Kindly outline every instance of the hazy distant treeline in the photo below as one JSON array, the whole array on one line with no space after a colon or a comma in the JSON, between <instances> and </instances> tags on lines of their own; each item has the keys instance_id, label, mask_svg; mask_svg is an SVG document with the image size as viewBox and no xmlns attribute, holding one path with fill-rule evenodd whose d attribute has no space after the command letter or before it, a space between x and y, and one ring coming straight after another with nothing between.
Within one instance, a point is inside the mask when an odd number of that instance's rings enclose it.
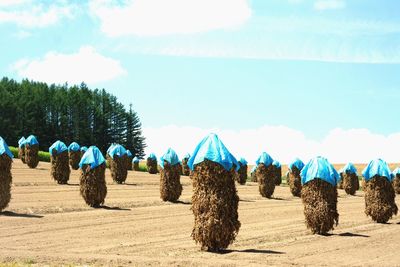
<instances>
[{"instance_id":1,"label":"hazy distant treeline","mask_svg":"<svg viewBox=\"0 0 400 267\"><path fill-rule=\"evenodd\" d=\"M8 144L16 146L18 140L21 136L36 135L39 141L41 150L47 150L50 145L58 139L68 144L75 141L84 146L97 145L104 153L111 143L115 142L124 146L132 152L134 156L144 157L145 139L142 134L140 118L130 105L129 111L118 101L116 97L103 90L90 90L83 82L80 86L54 85L26 80L19 82L4 77L0 82L0 135L6 140Z\"/></svg>"}]
</instances>

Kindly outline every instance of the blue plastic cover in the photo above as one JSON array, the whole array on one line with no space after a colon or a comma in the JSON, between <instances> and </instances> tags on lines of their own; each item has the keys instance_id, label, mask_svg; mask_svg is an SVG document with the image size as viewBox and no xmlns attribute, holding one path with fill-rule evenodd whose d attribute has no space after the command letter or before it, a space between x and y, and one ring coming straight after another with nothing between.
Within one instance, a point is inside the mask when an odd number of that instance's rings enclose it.
<instances>
[{"instance_id":1,"label":"blue plastic cover","mask_svg":"<svg viewBox=\"0 0 400 267\"><path fill-rule=\"evenodd\" d=\"M80 145L78 143L74 142L73 142L68 146L68 150L69 152L71 151L76 152L80 150Z\"/></svg>"},{"instance_id":2,"label":"blue plastic cover","mask_svg":"<svg viewBox=\"0 0 400 267\"><path fill-rule=\"evenodd\" d=\"M288 167L290 171L291 170L292 170L293 167L295 167L299 170L301 171L303 169L304 165L303 160L302 162L299 158L295 158L289 165Z\"/></svg>"},{"instance_id":3,"label":"blue plastic cover","mask_svg":"<svg viewBox=\"0 0 400 267\"><path fill-rule=\"evenodd\" d=\"M139 158L138 157L134 157L132 161L134 163L138 163L139 162Z\"/></svg>"},{"instance_id":4,"label":"blue plastic cover","mask_svg":"<svg viewBox=\"0 0 400 267\"><path fill-rule=\"evenodd\" d=\"M317 178L321 179L335 186L336 186L340 179L339 175L335 169L329 162L326 158L320 156L310 160L308 164L304 166L301 172L301 181L303 185Z\"/></svg>"},{"instance_id":5,"label":"blue plastic cover","mask_svg":"<svg viewBox=\"0 0 400 267\"><path fill-rule=\"evenodd\" d=\"M59 154L63 152L68 150L67 146L62 141L58 140L49 147L49 151L50 155L54 155L51 153L53 153L53 149L57 150L56 151L56 154Z\"/></svg>"},{"instance_id":6,"label":"blue plastic cover","mask_svg":"<svg viewBox=\"0 0 400 267\"><path fill-rule=\"evenodd\" d=\"M188 153L187 152L183 158L184 159L189 159L190 158L190 154Z\"/></svg>"},{"instance_id":7,"label":"blue plastic cover","mask_svg":"<svg viewBox=\"0 0 400 267\"><path fill-rule=\"evenodd\" d=\"M268 153L264 152L263 152L256 161L256 164L257 166L262 163L267 167L271 165L272 164L274 160L272 158Z\"/></svg>"},{"instance_id":8,"label":"blue plastic cover","mask_svg":"<svg viewBox=\"0 0 400 267\"><path fill-rule=\"evenodd\" d=\"M162 156L161 156L159 160L159 164L161 168L164 168L164 161L165 161L169 162L172 166L176 165L180 163L179 159L176 153L173 149L169 148L166 153Z\"/></svg>"},{"instance_id":9,"label":"blue plastic cover","mask_svg":"<svg viewBox=\"0 0 400 267\"><path fill-rule=\"evenodd\" d=\"M79 165L81 169L83 165L90 165L91 169L95 168L99 166L105 162L105 159L100 150L95 146L90 146L87 150L82 157L80 162Z\"/></svg>"},{"instance_id":10,"label":"blue plastic cover","mask_svg":"<svg viewBox=\"0 0 400 267\"><path fill-rule=\"evenodd\" d=\"M392 178L390 169L388 165L384 160L380 159L375 159L370 162L367 167L363 170L362 174L364 177L366 181L368 181L377 175L384 177L385 177L390 181L392 181Z\"/></svg>"},{"instance_id":11,"label":"blue plastic cover","mask_svg":"<svg viewBox=\"0 0 400 267\"><path fill-rule=\"evenodd\" d=\"M274 166L278 168L282 167L281 166L281 163L278 161L274 160L272 164Z\"/></svg>"},{"instance_id":12,"label":"blue plastic cover","mask_svg":"<svg viewBox=\"0 0 400 267\"><path fill-rule=\"evenodd\" d=\"M13 155L4 139L0 136L0 155L3 155L5 153L12 159L13 159Z\"/></svg>"},{"instance_id":13,"label":"blue plastic cover","mask_svg":"<svg viewBox=\"0 0 400 267\"><path fill-rule=\"evenodd\" d=\"M21 137L18 142L18 143L19 148L21 148L25 145L25 141L26 141L25 137Z\"/></svg>"},{"instance_id":14,"label":"blue plastic cover","mask_svg":"<svg viewBox=\"0 0 400 267\"><path fill-rule=\"evenodd\" d=\"M89 149L85 146L82 146L80 149L81 152L85 152Z\"/></svg>"},{"instance_id":15,"label":"blue plastic cover","mask_svg":"<svg viewBox=\"0 0 400 267\"><path fill-rule=\"evenodd\" d=\"M157 160L157 158L154 153L150 153L150 156L149 154L148 159Z\"/></svg>"},{"instance_id":16,"label":"blue plastic cover","mask_svg":"<svg viewBox=\"0 0 400 267\"><path fill-rule=\"evenodd\" d=\"M247 165L248 163L244 158L240 158L239 163L241 163L243 165Z\"/></svg>"},{"instance_id":17,"label":"blue plastic cover","mask_svg":"<svg viewBox=\"0 0 400 267\"><path fill-rule=\"evenodd\" d=\"M400 168L399 167L395 169L391 174L392 181L396 176L396 175L400 175Z\"/></svg>"},{"instance_id":18,"label":"blue plastic cover","mask_svg":"<svg viewBox=\"0 0 400 267\"><path fill-rule=\"evenodd\" d=\"M357 176L357 170L353 164L351 163L347 163L343 168L339 170L339 174L345 173L346 172L351 174L355 173Z\"/></svg>"},{"instance_id":19,"label":"blue plastic cover","mask_svg":"<svg viewBox=\"0 0 400 267\"><path fill-rule=\"evenodd\" d=\"M132 157L133 156L131 152L129 151L131 150L126 150L126 153L128 157Z\"/></svg>"},{"instance_id":20,"label":"blue plastic cover","mask_svg":"<svg viewBox=\"0 0 400 267\"><path fill-rule=\"evenodd\" d=\"M121 157L127 154L126 150L123 146L118 144L111 145L107 153L112 158L116 157L114 156Z\"/></svg>"},{"instance_id":21,"label":"blue plastic cover","mask_svg":"<svg viewBox=\"0 0 400 267\"><path fill-rule=\"evenodd\" d=\"M206 137L198 144L188 162L188 165L191 170L194 170L194 166L202 162L206 159L219 164L226 170L229 171L232 169L233 165L235 165L237 171L239 168L239 164L235 158L228 150L222 142L217 135L212 133Z\"/></svg>"},{"instance_id":22,"label":"blue plastic cover","mask_svg":"<svg viewBox=\"0 0 400 267\"><path fill-rule=\"evenodd\" d=\"M31 135L25 140L25 144L29 144L30 146L37 145L39 144L35 136L33 135Z\"/></svg>"},{"instance_id":23,"label":"blue plastic cover","mask_svg":"<svg viewBox=\"0 0 400 267\"><path fill-rule=\"evenodd\" d=\"M106 152L106 154L110 154L109 153L113 148L116 144L117 143L112 143L109 147Z\"/></svg>"}]
</instances>

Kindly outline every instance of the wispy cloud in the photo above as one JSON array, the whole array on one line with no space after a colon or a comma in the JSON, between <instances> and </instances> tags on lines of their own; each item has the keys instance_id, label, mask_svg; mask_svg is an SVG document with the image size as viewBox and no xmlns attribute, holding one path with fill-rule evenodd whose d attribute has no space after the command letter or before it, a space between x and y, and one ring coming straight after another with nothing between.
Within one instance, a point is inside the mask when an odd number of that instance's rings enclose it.
<instances>
[{"instance_id":1,"label":"wispy cloud","mask_svg":"<svg viewBox=\"0 0 400 267\"><path fill-rule=\"evenodd\" d=\"M346 2L342 0L319 0L314 3L314 8L317 10L321 10L338 9L342 9L346 7Z\"/></svg>"},{"instance_id":2,"label":"wispy cloud","mask_svg":"<svg viewBox=\"0 0 400 267\"><path fill-rule=\"evenodd\" d=\"M230 29L241 25L249 19L252 13L247 0L204 0L200 1L196 0L143 0L127 1L122 4L118 4L114 1L104 0L91 0L89 5L92 14L100 20L101 26L101 30L108 36L113 37L129 35L146 36L153 36L175 34L189 34L203 32L220 29Z\"/></svg>"},{"instance_id":3,"label":"wispy cloud","mask_svg":"<svg viewBox=\"0 0 400 267\"><path fill-rule=\"evenodd\" d=\"M371 160L379 157L384 159L389 162L397 162L400 148L400 132L387 136L375 134L365 129L334 129L321 141L313 140L308 138L300 131L284 126L265 126L260 128L237 131L216 129L204 129L192 127L180 127L172 125L158 128L144 128L144 133L148 146L145 153L155 152L159 156L166 152L169 146L174 148L180 156L188 152L191 153L199 141L205 136L211 132L217 133L228 148L236 157L245 157L252 164L260 154L264 151L268 152L273 158L285 163L289 163L294 157L299 157L307 162L311 158L319 155L327 157L331 162L338 163L354 162L355 163L365 163ZM167 136L167 144L164 138L159 138L162 136Z\"/></svg>"},{"instance_id":4,"label":"wispy cloud","mask_svg":"<svg viewBox=\"0 0 400 267\"><path fill-rule=\"evenodd\" d=\"M236 32L223 32L182 36L124 39L120 41L116 40L116 49L135 53L178 56L258 59L295 60L302 60L336 62L369 63L400 63L400 51L397 39L392 37L400 34L400 24L395 22L364 20L337 20L329 18L315 17L266 17L253 19L247 29ZM383 46L381 40L386 40Z\"/></svg>"},{"instance_id":5,"label":"wispy cloud","mask_svg":"<svg viewBox=\"0 0 400 267\"><path fill-rule=\"evenodd\" d=\"M23 28L41 28L56 24L57 23L64 19L72 19L79 10L76 5L66 3L63 1L54 1L52 4L48 5L36 0L8 0L5 2L1 1L0 8L0 23L11 23Z\"/></svg>"},{"instance_id":6,"label":"wispy cloud","mask_svg":"<svg viewBox=\"0 0 400 267\"><path fill-rule=\"evenodd\" d=\"M12 69L17 72L20 77L50 83L62 84L66 82L70 84L78 84L82 82L90 84L111 80L120 76L126 74L126 70L120 65L119 61L104 56L100 54L91 46L83 46L77 53L69 54L63 54L55 52L49 52L41 59L34 60L22 59L13 64Z\"/></svg>"}]
</instances>

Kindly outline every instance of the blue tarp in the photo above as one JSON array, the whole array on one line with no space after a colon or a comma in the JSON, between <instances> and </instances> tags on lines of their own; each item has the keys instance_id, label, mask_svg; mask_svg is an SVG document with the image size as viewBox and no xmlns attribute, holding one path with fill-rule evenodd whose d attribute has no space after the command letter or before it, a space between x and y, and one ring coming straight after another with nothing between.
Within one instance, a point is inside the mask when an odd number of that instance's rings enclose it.
<instances>
[{"instance_id":1,"label":"blue tarp","mask_svg":"<svg viewBox=\"0 0 400 267\"><path fill-rule=\"evenodd\" d=\"M271 165L272 164L274 160L272 158L268 153L264 152L263 152L256 161L256 164L257 166L262 163L267 167Z\"/></svg>"},{"instance_id":2,"label":"blue tarp","mask_svg":"<svg viewBox=\"0 0 400 267\"><path fill-rule=\"evenodd\" d=\"M37 145L39 144L35 136L33 135L31 135L25 140L25 144L29 144L30 146Z\"/></svg>"},{"instance_id":3,"label":"blue tarp","mask_svg":"<svg viewBox=\"0 0 400 267\"><path fill-rule=\"evenodd\" d=\"M85 152L89 149L85 146L82 146L80 149L81 152Z\"/></svg>"},{"instance_id":4,"label":"blue tarp","mask_svg":"<svg viewBox=\"0 0 400 267\"><path fill-rule=\"evenodd\" d=\"M243 165L247 165L248 163L244 158L240 158L239 163L241 163Z\"/></svg>"},{"instance_id":5,"label":"blue tarp","mask_svg":"<svg viewBox=\"0 0 400 267\"><path fill-rule=\"evenodd\" d=\"M317 157L312 159L311 159L307 165L305 165L301 172L301 181L303 185L317 178L321 179L333 185L334 186L336 186L340 178L339 174L337 172L327 159L323 157Z\"/></svg>"},{"instance_id":6,"label":"blue tarp","mask_svg":"<svg viewBox=\"0 0 400 267\"><path fill-rule=\"evenodd\" d=\"M239 168L239 164L235 158L228 150L216 134L210 134L206 137L198 144L188 162L189 168L193 171L195 165L201 163L206 159L219 164L226 170L230 171L235 164L237 171Z\"/></svg>"},{"instance_id":7,"label":"blue tarp","mask_svg":"<svg viewBox=\"0 0 400 267\"><path fill-rule=\"evenodd\" d=\"M274 160L272 164L274 166L278 168L282 167L281 166L281 163L275 160Z\"/></svg>"},{"instance_id":8,"label":"blue tarp","mask_svg":"<svg viewBox=\"0 0 400 267\"><path fill-rule=\"evenodd\" d=\"M73 151L71 152L76 152L80 150L80 145L78 143L74 142L72 143L68 146L68 150L69 152Z\"/></svg>"},{"instance_id":9,"label":"blue tarp","mask_svg":"<svg viewBox=\"0 0 400 267\"><path fill-rule=\"evenodd\" d=\"M99 166L105 162L105 161L104 157L99 149L95 146L90 146L82 157L80 162L79 165L81 169L83 165L90 165L91 169L95 168Z\"/></svg>"},{"instance_id":10,"label":"blue tarp","mask_svg":"<svg viewBox=\"0 0 400 267\"><path fill-rule=\"evenodd\" d=\"M387 163L384 160L380 159L375 159L377 160L372 160L368 165L363 171L362 174L364 177L366 181L368 181L377 175L385 177L390 181L392 180L391 172L389 167Z\"/></svg>"},{"instance_id":11,"label":"blue tarp","mask_svg":"<svg viewBox=\"0 0 400 267\"><path fill-rule=\"evenodd\" d=\"M49 151L50 155L53 155L53 149L57 150L56 151L56 154L59 154L63 152L68 150L67 146L62 141L58 140L49 147Z\"/></svg>"},{"instance_id":12,"label":"blue tarp","mask_svg":"<svg viewBox=\"0 0 400 267\"><path fill-rule=\"evenodd\" d=\"M117 143L112 143L109 147L106 152L106 154L110 154L109 153L113 148L116 144Z\"/></svg>"},{"instance_id":13,"label":"blue tarp","mask_svg":"<svg viewBox=\"0 0 400 267\"><path fill-rule=\"evenodd\" d=\"M291 170L292 170L293 167L295 167L299 170L301 171L303 169L304 165L303 160L302 162L299 158L295 158L289 165L288 167L290 171Z\"/></svg>"},{"instance_id":14,"label":"blue tarp","mask_svg":"<svg viewBox=\"0 0 400 267\"><path fill-rule=\"evenodd\" d=\"M138 163L139 162L139 158L138 157L134 157L132 161L134 163Z\"/></svg>"},{"instance_id":15,"label":"blue tarp","mask_svg":"<svg viewBox=\"0 0 400 267\"><path fill-rule=\"evenodd\" d=\"M123 146L118 144L111 145L108 151L108 155L112 158L116 157L114 156L121 157L127 154L126 150Z\"/></svg>"},{"instance_id":16,"label":"blue tarp","mask_svg":"<svg viewBox=\"0 0 400 267\"><path fill-rule=\"evenodd\" d=\"M164 168L164 161L165 161L169 162L172 166L176 165L180 163L179 159L176 153L173 149L169 148L166 153L162 156L161 156L159 160L159 164L161 168Z\"/></svg>"},{"instance_id":17,"label":"blue tarp","mask_svg":"<svg viewBox=\"0 0 400 267\"><path fill-rule=\"evenodd\" d=\"M392 172L391 176L392 180L397 176L395 175L400 175L400 168L399 167L397 168Z\"/></svg>"},{"instance_id":18,"label":"blue tarp","mask_svg":"<svg viewBox=\"0 0 400 267\"><path fill-rule=\"evenodd\" d=\"M339 174L345 173L346 172L350 174L351 174L355 173L357 176L357 170L353 164L351 163L347 163L343 168L339 170Z\"/></svg>"},{"instance_id":19,"label":"blue tarp","mask_svg":"<svg viewBox=\"0 0 400 267\"><path fill-rule=\"evenodd\" d=\"M148 159L157 160L157 158L154 153L150 153L150 156L149 154Z\"/></svg>"},{"instance_id":20,"label":"blue tarp","mask_svg":"<svg viewBox=\"0 0 400 267\"><path fill-rule=\"evenodd\" d=\"M13 159L13 155L4 139L1 136L0 138L0 155L3 155L4 153L10 157L12 159Z\"/></svg>"},{"instance_id":21,"label":"blue tarp","mask_svg":"<svg viewBox=\"0 0 400 267\"><path fill-rule=\"evenodd\" d=\"M128 157L132 157L133 156L131 152L129 151L131 150L126 150L126 153Z\"/></svg>"},{"instance_id":22,"label":"blue tarp","mask_svg":"<svg viewBox=\"0 0 400 267\"><path fill-rule=\"evenodd\" d=\"M25 137L21 137L18 142L18 143L19 148L21 148L25 145L25 141L26 141Z\"/></svg>"}]
</instances>

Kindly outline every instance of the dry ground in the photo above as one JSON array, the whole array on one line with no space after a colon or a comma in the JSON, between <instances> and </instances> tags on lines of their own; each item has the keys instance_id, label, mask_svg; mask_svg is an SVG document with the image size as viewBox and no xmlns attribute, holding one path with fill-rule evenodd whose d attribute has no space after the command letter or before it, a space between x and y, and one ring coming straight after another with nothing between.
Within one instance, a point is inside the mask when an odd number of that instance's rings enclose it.
<instances>
[{"instance_id":1,"label":"dry ground","mask_svg":"<svg viewBox=\"0 0 400 267\"><path fill-rule=\"evenodd\" d=\"M252 183L237 188L241 200L239 214L242 225L237 239L225 254L213 254L200 251L200 247L194 243L190 236L193 223L193 216L190 210L190 202L192 189L189 177L182 177L184 188L180 204L163 203L159 198L159 176L136 172L129 172L129 176L125 185L112 184L111 174L107 171L108 193L106 201L107 207L96 209L88 208L79 194L78 171L72 171L69 185L58 185L50 179L48 163L40 163L37 169L32 170L23 165L19 160L15 160L13 166L13 197L9 206L0 217L0 262L20 265L35 263L42 265L57 265L66 264L164 266L174 265L185 266L305 266L309 265L328 266L400 266L400 216L393 218L389 224L375 224L364 215L364 200L362 192L357 192L357 196L346 196L343 190L339 191L339 201L340 225L328 236L311 235L305 227L301 200L290 195L288 187L277 187L274 195L275 199L264 199L259 196L257 185ZM396 204L400 204L398 195Z\"/></svg>"}]
</instances>

